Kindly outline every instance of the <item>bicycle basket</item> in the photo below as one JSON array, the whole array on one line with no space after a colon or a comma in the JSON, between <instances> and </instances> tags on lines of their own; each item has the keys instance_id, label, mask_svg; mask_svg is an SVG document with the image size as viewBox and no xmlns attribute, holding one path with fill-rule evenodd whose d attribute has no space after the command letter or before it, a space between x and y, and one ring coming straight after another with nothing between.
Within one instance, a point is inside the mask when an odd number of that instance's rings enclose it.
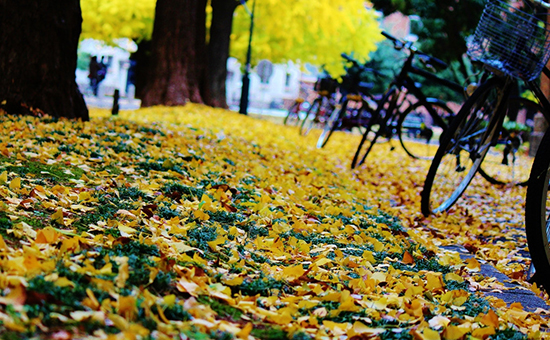
<instances>
[{"instance_id":1,"label":"bicycle basket","mask_svg":"<svg viewBox=\"0 0 550 340\"><path fill-rule=\"evenodd\" d=\"M338 86L338 81L332 78L321 78L316 81L314 89L318 92L322 92L325 91L331 94L335 93Z\"/></svg>"},{"instance_id":2,"label":"bicycle basket","mask_svg":"<svg viewBox=\"0 0 550 340\"><path fill-rule=\"evenodd\" d=\"M468 53L473 59L483 62L488 66L504 72L508 75L528 81L538 78L549 58L549 44L550 30L545 28L545 22L525 12L519 10L506 3L499 0L491 0L486 5L473 37L468 42Z\"/></svg>"}]
</instances>

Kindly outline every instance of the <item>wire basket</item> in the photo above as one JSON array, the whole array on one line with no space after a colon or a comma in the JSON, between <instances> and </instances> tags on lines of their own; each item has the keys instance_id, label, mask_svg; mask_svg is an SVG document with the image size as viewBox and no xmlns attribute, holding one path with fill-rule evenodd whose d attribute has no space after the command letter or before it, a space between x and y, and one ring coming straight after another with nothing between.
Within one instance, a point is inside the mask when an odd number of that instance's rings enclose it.
<instances>
[{"instance_id":1,"label":"wire basket","mask_svg":"<svg viewBox=\"0 0 550 340\"><path fill-rule=\"evenodd\" d=\"M519 10L504 2L497 0L491 0L486 5L474 35L468 42L468 54L475 60L481 61L490 67L502 71L508 75L528 81L538 78L550 56L549 47L550 30L545 28L545 22L530 14Z\"/></svg>"},{"instance_id":2,"label":"wire basket","mask_svg":"<svg viewBox=\"0 0 550 340\"><path fill-rule=\"evenodd\" d=\"M321 78L317 80L315 84L314 89L318 92L326 91L330 94L334 94L336 92L338 85L338 81L335 79L328 77L324 77L326 78Z\"/></svg>"}]
</instances>

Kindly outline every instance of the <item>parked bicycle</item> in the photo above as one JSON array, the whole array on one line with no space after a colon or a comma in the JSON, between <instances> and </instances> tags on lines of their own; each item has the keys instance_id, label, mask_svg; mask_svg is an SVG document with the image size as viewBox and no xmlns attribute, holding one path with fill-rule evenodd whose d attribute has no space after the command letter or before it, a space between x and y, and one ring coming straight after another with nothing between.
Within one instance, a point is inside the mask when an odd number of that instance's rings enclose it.
<instances>
[{"instance_id":1,"label":"parked bicycle","mask_svg":"<svg viewBox=\"0 0 550 340\"><path fill-rule=\"evenodd\" d=\"M342 82L339 87L341 98L337 108L333 110L325 122L323 130L317 142L317 148L321 148L325 146L332 135L336 130L350 131L354 128L364 129L368 124L373 112L376 108L376 97L369 91L374 87L373 83L362 81L362 75L366 73L371 73L377 76L381 76L381 73L371 68L366 67L351 57L345 54L340 54L347 62L353 65L346 69L346 73L342 78Z\"/></svg>"},{"instance_id":2,"label":"parked bicycle","mask_svg":"<svg viewBox=\"0 0 550 340\"><path fill-rule=\"evenodd\" d=\"M421 196L421 208L424 215L446 211L453 205L464 192L477 172L502 183L520 184L526 182L528 170L533 161L523 149L528 148L523 140L507 133L503 126L507 117L518 115L518 107L526 107L533 112L541 112L548 118L550 104L537 84L537 80L549 58L548 47L548 31L544 27L544 22L499 0L491 0L486 6L473 38L468 42L468 52L472 58L481 61L490 72L464 104L441 140L440 145L430 167ZM522 79L534 94L541 104L509 96L517 83L516 78ZM497 162L491 162L491 157L496 157Z\"/></svg>"},{"instance_id":3,"label":"parked bicycle","mask_svg":"<svg viewBox=\"0 0 550 340\"><path fill-rule=\"evenodd\" d=\"M305 117L307 111L310 105L305 99L298 97L288 110L287 114L284 119L283 124L285 125L298 126L302 120L302 117Z\"/></svg>"},{"instance_id":4,"label":"parked bicycle","mask_svg":"<svg viewBox=\"0 0 550 340\"><path fill-rule=\"evenodd\" d=\"M311 105L308 109L305 116L300 126L300 134L305 136L310 132L312 128L324 128L324 126L331 114L336 107L336 95L339 84L337 79L332 78L328 72L324 70L321 77L316 82L314 88L317 93L317 97L313 101Z\"/></svg>"},{"instance_id":5,"label":"parked bicycle","mask_svg":"<svg viewBox=\"0 0 550 340\"><path fill-rule=\"evenodd\" d=\"M547 129L540 143L534 159L529 178L526 196L525 215L525 221L527 241L532 263L536 271L535 276L537 282L541 283L548 290L550 287L550 197L548 194L550 182L550 130ZM540 33L545 33L544 56L540 62L545 64L545 60L548 56L548 39L550 35L550 31L546 30ZM546 113L550 112L550 106L548 101L542 101ZM548 77L550 77L550 71L545 66L542 71ZM542 1L536 2L550 9L550 4Z\"/></svg>"},{"instance_id":6,"label":"parked bicycle","mask_svg":"<svg viewBox=\"0 0 550 340\"><path fill-rule=\"evenodd\" d=\"M415 65L417 60L422 62L429 67L447 68L447 64L440 60L417 50L411 42L405 42L398 39L385 32L381 33L394 44L395 49L408 51L408 55L400 71L396 76L378 103L377 108L367 126L352 161L351 167L354 168L364 163L374 144L382 138L391 141L393 137L397 136L405 152L411 157L421 159L432 159L438 146L439 136L447 127L450 120L454 115L453 111L443 101L433 98L429 98L422 92L421 85L411 78L412 73L418 75L463 94L463 87Z\"/></svg>"}]
</instances>

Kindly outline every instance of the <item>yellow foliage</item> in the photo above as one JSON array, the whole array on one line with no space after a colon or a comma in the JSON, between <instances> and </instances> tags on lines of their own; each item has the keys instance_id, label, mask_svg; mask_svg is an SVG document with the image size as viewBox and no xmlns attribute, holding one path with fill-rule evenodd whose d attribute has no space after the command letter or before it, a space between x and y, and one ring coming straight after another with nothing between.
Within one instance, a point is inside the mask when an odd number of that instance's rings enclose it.
<instances>
[{"instance_id":1,"label":"yellow foliage","mask_svg":"<svg viewBox=\"0 0 550 340\"><path fill-rule=\"evenodd\" d=\"M126 38L137 40L146 39L151 39L152 33L156 0L134 0L130 2L118 0L81 0L81 6L83 21L81 39L92 38L110 43L113 39Z\"/></svg>"},{"instance_id":2,"label":"yellow foliage","mask_svg":"<svg viewBox=\"0 0 550 340\"><path fill-rule=\"evenodd\" d=\"M366 61L369 53L376 49L375 44L382 39L375 11L365 6L366 2L361 0L313 0L277 1L257 1L254 24L253 47L253 64L262 59L266 59L276 62L291 61L307 62L317 65L326 65L327 70L334 76L342 75L343 71L341 53L353 53L356 58ZM237 58L243 63L248 45L250 16L241 5L237 10L234 19L231 47L231 55Z\"/></svg>"}]
</instances>

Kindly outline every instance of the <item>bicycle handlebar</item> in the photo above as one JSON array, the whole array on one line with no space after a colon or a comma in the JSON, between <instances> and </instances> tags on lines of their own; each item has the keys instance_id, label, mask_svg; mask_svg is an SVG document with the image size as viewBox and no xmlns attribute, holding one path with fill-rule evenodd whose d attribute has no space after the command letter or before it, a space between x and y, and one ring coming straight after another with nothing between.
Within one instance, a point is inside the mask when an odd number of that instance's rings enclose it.
<instances>
[{"instance_id":1,"label":"bicycle handlebar","mask_svg":"<svg viewBox=\"0 0 550 340\"><path fill-rule=\"evenodd\" d=\"M421 52L416 52L429 60L426 60L426 62L436 67L443 68L443 69L448 67L448 64L445 62L435 57L425 54Z\"/></svg>"},{"instance_id":2,"label":"bicycle handlebar","mask_svg":"<svg viewBox=\"0 0 550 340\"><path fill-rule=\"evenodd\" d=\"M364 67L366 66L362 65L354 59L346 54L347 53L342 53L341 56L343 58L347 61L352 63L363 71L367 72L372 73L377 76L383 76L383 74L377 70L376 70L372 68Z\"/></svg>"},{"instance_id":3,"label":"bicycle handlebar","mask_svg":"<svg viewBox=\"0 0 550 340\"><path fill-rule=\"evenodd\" d=\"M443 68L447 68L448 64L441 60L437 58L417 50L411 43L406 43L384 31L382 31L381 34L394 43L395 48L399 50L405 48L406 48L412 52L424 57L424 62L433 66ZM541 0L532 0L535 1L543 1Z\"/></svg>"},{"instance_id":4,"label":"bicycle handlebar","mask_svg":"<svg viewBox=\"0 0 550 340\"><path fill-rule=\"evenodd\" d=\"M351 57L346 54L347 53L342 53L341 56L343 58L349 62L351 62L356 65L359 65L359 63Z\"/></svg>"}]
</instances>

